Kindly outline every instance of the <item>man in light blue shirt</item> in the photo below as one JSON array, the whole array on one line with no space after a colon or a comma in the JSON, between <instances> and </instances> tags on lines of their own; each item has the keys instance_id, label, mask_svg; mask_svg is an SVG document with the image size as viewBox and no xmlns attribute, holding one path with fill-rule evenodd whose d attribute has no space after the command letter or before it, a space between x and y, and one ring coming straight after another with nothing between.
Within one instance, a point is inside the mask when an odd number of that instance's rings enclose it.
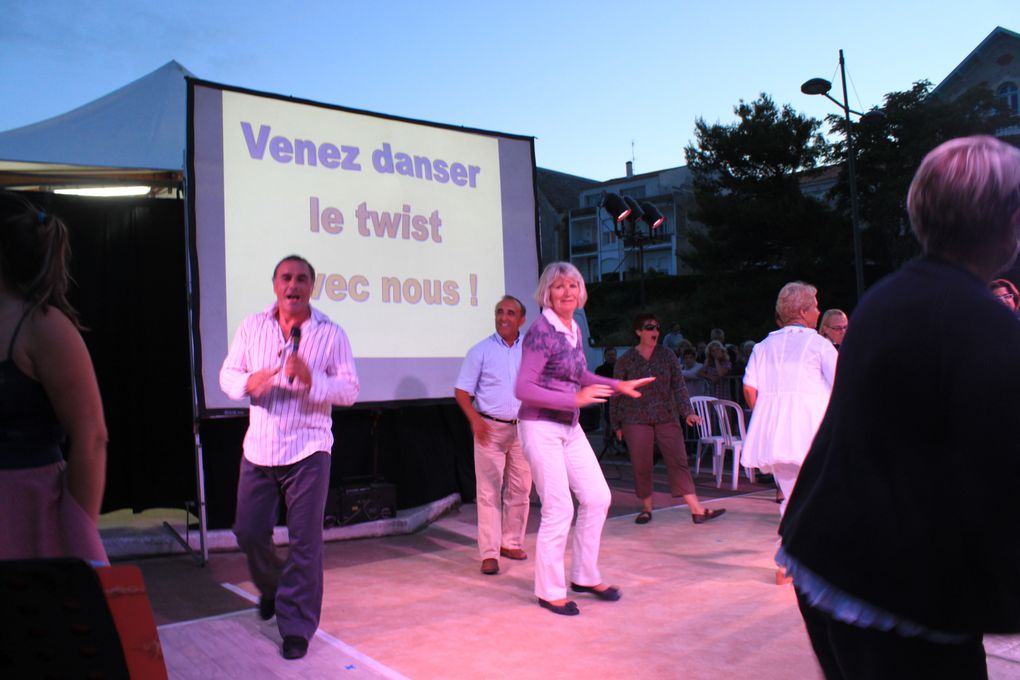
<instances>
[{"instance_id":1,"label":"man in light blue shirt","mask_svg":"<svg viewBox=\"0 0 1020 680\"><path fill-rule=\"evenodd\" d=\"M531 471L522 451L517 432L517 420L520 403L514 395L521 358L521 329L525 320L525 307L517 298L507 295L500 300L495 309L495 332L471 348L465 359L455 386L455 399L469 421L474 437L479 552L482 559L481 572L489 576L499 573L499 556L517 560L528 559L523 544L530 507Z\"/></svg>"}]
</instances>

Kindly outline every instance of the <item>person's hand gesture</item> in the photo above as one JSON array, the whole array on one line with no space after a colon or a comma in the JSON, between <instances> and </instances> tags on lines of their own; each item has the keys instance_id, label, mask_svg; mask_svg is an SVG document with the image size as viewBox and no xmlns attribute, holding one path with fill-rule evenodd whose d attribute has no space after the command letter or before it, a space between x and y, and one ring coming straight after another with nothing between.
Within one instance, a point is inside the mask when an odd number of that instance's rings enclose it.
<instances>
[{"instance_id":1,"label":"person's hand gesture","mask_svg":"<svg viewBox=\"0 0 1020 680\"><path fill-rule=\"evenodd\" d=\"M652 382L656 379L653 377L648 377L632 380L621 381L617 383L616 390L621 393L634 398L641 398L641 393L637 389L637 388Z\"/></svg>"},{"instance_id":2,"label":"person's hand gesture","mask_svg":"<svg viewBox=\"0 0 1020 680\"><path fill-rule=\"evenodd\" d=\"M597 403L604 403L613 393L613 388L607 385L593 384L581 388L575 395L575 404L579 407L583 407Z\"/></svg>"},{"instance_id":3,"label":"person's hand gesture","mask_svg":"<svg viewBox=\"0 0 1020 680\"><path fill-rule=\"evenodd\" d=\"M263 369L256 371L249 376L246 385L246 390L249 396L253 398L259 398L265 395L269 391L274 376L279 372L279 368L274 368L270 369Z\"/></svg>"}]
</instances>

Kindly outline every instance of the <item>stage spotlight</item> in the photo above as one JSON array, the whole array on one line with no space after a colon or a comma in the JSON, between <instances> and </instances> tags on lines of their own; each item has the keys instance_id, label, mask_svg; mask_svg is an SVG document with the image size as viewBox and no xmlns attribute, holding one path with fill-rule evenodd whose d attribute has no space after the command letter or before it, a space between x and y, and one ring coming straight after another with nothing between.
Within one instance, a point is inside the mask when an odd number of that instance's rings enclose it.
<instances>
[{"instance_id":1,"label":"stage spotlight","mask_svg":"<svg viewBox=\"0 0 1020 680\"><path fill-rule=\"evenodd\" d=\"M644 212L638 202L629 196L624 196L623 199L630 210L627 219L631 224L635 224L643 218Z\"/></svg>"},{"instance_id":2,"label":"stage spotlight","mask_svg":"<svg viewBox=\"0 0 1020 680\"><path fill-rule=\"evenodd\" d=\"M616 222L620 222L627 218L631 213L631 209L620 196L614 193L605 193L603 196L602 205L611 215Z\"/></svg>"},{"instance_id":3,"label":"stage spotlight","mask_svg":"<svg viewBox=\"0 0 1020 680\"><path fill-rule=\"evenodd\" d=\"M662 225L664 221L664 217L658 209L652 204L648 202L642 202L640 206L644 214L644 220L653 231Z\"/></svg>"}]
</instances>

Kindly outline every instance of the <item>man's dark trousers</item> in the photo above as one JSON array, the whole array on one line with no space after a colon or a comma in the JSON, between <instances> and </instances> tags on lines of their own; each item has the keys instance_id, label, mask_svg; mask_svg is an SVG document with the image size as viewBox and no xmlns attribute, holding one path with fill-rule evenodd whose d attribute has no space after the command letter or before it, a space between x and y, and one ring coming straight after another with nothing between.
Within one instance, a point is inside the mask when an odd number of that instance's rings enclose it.
<instances>
[{"instance_id":1,"label":"man's dark trousers","mask_svg":"<svg viewBox=\"0 0 1020 680\"><path fill-rule=\"evenodd\" d=\"M241 549L245 552L253 581L264 598L275 598L277 623L281 636L299 636L308 641L314 634L319 624L323 594L323 520L330 475L331 458L329 453L321 451L290 465L276 466L256 466L242 456L234 531ZM281 560L271 538L278 515L281 495L285 503L289 536L289 547L286 560Z\"/></svg>"}]
</instances>

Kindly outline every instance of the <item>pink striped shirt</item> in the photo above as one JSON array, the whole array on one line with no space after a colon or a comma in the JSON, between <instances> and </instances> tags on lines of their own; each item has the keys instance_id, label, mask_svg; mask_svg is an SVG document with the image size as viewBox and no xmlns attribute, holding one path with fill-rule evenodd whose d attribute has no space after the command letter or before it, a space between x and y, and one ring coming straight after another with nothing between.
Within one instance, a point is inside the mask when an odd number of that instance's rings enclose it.
<instances>
[{"instance_id":1,"label":"pink striped shirt","mask_svg":"<svg viewBox=\"0 0 1020 680\"><path fill-rule=\"evenodd\" d=\"M245 457L255 465L274 466L293 464L319 451L331 452L333 442L331 413L333 405L351 405L359 394L359 384L349 342L343 329L313 307L310 316L302 325L298 354L307 365L312 376L311 389L296 380L290 384L282 370L273 377L271 388L261 397L251 399L250 422L243 444ZM228 397L239 400L249 396L246 389L248 378L257 370L281 367L291 351L291 344L285 340L277 318L277 302L270 307L245 319L238 330L220 372L220 387Z\"/></svg>"}]
</instances>

